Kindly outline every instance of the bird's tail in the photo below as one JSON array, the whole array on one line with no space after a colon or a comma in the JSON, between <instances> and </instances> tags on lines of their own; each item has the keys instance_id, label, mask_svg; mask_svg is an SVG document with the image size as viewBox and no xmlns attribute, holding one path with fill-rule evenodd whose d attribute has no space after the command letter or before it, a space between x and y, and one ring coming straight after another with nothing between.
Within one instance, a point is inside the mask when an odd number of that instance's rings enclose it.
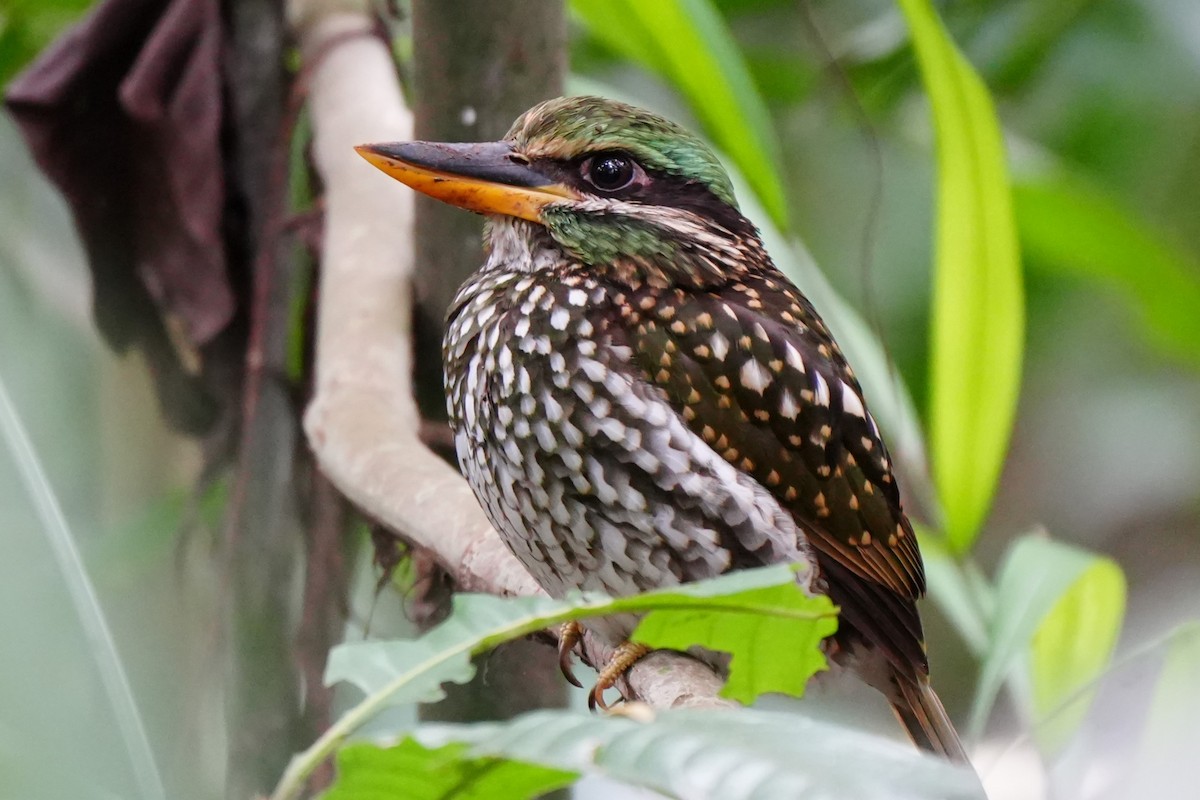
<instances>
[{"instance_id":1,"label":"bird's tail","mask_svg":"<svg viewBox=\"0 0 1200 800\"><path fill-rule=\"evenodd\" d=\"M970 762L962 743L938 696L927 681L913 681L897 675L892 682L897 691L892 700L893 710L913 741L919 748L941 756L951 761L966 764Z\"/></svg>"}]
</instances>

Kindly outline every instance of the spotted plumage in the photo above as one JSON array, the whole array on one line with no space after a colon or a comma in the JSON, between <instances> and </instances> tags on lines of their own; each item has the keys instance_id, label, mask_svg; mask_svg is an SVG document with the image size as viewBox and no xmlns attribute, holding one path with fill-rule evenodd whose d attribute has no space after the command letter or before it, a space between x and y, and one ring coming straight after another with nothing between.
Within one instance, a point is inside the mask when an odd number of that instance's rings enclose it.
<instances>
[{"instance_id":1,"label":"spotted plumage","mask_svg":"<svg viewBox=\"0 0 1200 800\"><path fill-rule=\"evenodd\" d=\"M521 248L537 232L521 230L527 223L501 219L492 225L493 254L478 277L464 286L451 308L445 348L448 402L460 464L492 520L540 584L555 595L577 587L622 594L714 576L735 567L812 559L794 518L766 488L696 438L668 395L645 379L641 365L645 354L627 321L640 299L625 285L601 280L584 265L561 263L552 271L530 268L544 254ZM661 363L671 355L663 350L654 374L671 371Z\"/></svg>"},{"instance_id":2,"label":"spotted plumage","mask_svg":"<svg viewBox=\"0 0 1200 800\"><path fill-rule=\"evenodd\" d=\"M917 542L902 506L889 455L850 366L812 305L772 264L753 226L740 212L721 164L698 138L649 112L598 98L564 98L537 106L517 121L502 143L469 146L409 144L367 147L368 158L413 187L489 216L486 264L462 286L449 312L444 352L448 406L461 468L497 529L534 578L553 596L581 588L624 594L710 577L727 571L786 561L804 563L842 611L834 654L887 694L916 743L954 758L964 758L957 736L930 687L917 601L926 587ZM596 624L600 634L618 639L629 635L632 619Z\"/></svg>"}]
</instances>

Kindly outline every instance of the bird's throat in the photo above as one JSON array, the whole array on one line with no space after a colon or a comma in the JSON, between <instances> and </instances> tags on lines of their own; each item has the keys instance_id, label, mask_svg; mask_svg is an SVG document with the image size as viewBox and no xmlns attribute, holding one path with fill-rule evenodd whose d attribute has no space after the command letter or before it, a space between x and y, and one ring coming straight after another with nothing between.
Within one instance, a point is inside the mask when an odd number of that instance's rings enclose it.
<instances>
[{"instance_id":1,"label":"bird's throat","mask_svg":"<svg viewBox=\"0 0 1200 800\"><path fill-rule=\"evenodd\" d=\"M582 268L594 275L633 289L645 285L658 288L680 287L705 289L723 285L732 278L763 266L767 258L757 236L737 236L690 213L633 216L614 213L609 209L574 206L546 209L541 226L509 217L490 217L485 236L489 257L486 268L523 272Z\"/></svg>"}]
</instances>

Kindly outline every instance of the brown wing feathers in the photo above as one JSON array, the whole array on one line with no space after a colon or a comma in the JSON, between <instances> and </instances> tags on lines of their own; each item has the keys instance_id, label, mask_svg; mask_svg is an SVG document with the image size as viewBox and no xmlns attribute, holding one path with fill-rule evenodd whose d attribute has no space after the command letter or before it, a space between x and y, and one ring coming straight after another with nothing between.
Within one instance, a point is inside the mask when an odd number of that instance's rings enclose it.
<instances>
[{"instance_id":1,"label":"brown wing feathers","mask_svg":"<svg viewBox=\"0 0 1200 800\"><path fill-rule=\"evenodd\" d=\"M831 597L843 608L843 621L880 647L904 674L926 673L926 665L915 601L924 591L924 575L912 530L901 509L887 451L862 401L858 385L824 325L804 299L781 279L759 274L710 292L643 289L659 295L640 312L637 296L633 298L632 345L645 374L669 396L691 428L728 461L752 475L779 498L805 528L818 555Z\"/></svg>"}]
</instances>

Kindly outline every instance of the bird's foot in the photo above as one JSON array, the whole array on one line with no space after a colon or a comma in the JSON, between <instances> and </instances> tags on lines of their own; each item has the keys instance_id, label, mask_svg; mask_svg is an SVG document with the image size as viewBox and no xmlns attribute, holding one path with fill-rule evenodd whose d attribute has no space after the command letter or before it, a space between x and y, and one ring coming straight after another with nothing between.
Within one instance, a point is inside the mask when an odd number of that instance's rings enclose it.
<instances>
[{"instance_id":1,"label":"bird's foot","mask_svg":"<svg viewBox=\"0 0 1200 800\"><path fill-rule=\"evenodd\" d=\"M652 650L648 646L642 644L626 641L619 645L608 662L600 672L596 683L589 696L588 702L590 710L594 711L598 709L607 711L609 707L603 697L604 691L614 686L617 680L640 659Z\"/></svg>"},{"instance_id":2,"label":"bird's foot","mask_svg":"<svg viewBox=\"0 0 1200 800\"><path fill-rule=\"evenodd\" d=\"M569 621L562 624L559 629L559 638L558 653L560 670L567 681L578 688L583 688L583 685L575 675L573 670L572 653L574 648L582 638L583 630L578 621Z\"/></svg>"}]
</instances>

